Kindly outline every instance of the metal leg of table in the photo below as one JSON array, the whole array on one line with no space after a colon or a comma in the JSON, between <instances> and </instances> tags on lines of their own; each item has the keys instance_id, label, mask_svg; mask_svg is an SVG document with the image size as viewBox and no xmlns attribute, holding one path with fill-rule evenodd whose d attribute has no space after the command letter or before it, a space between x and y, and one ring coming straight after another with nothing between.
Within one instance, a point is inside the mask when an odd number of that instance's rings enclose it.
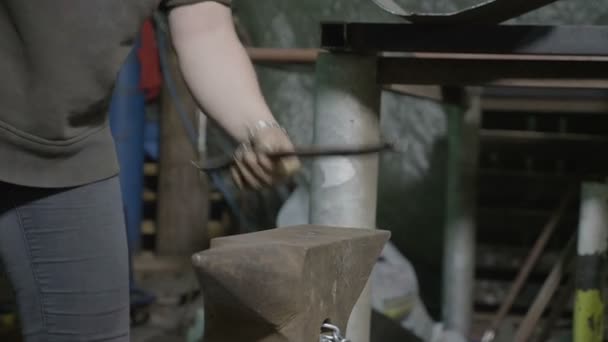
<instances>
[{"instance_id":1,"label":"metal leg of table","mask_svg":"<svg viewBox=\"0 0 608 342\"><path fill-rule=\"evenodd\" d=\"M446 105L448 124L447 203L447 210L445 232L443 275L443 319L446 330L460 333L464 337L468 336L471 325L473 309L473 294L475 259L475 238L476 224L475 220L476 192L476 180L478 161L480 113L479 96L469 96L465 89L445 89L450 92L443 95L447 99L451 98L450 103L458 102L463 105ZM461 101L454 101L454 95L460 97Z\"/></svg>"}]
</instances>

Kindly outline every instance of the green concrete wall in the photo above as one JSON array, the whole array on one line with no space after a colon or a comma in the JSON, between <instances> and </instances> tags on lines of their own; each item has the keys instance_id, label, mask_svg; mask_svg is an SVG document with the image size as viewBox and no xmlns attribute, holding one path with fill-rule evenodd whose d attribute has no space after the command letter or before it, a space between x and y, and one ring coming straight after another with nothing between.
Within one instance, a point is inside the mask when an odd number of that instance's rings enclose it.
<instances>
[{"instance_id":1,"label":"green concrete wall","mask_svg":"<svg viewBox=\"0 0 608 342\"><path fill-rule=\"evenodd\" d=\"M385 139L407 141L410 145L410 152L405 155L388 155L383 157L381 170L378 221L379 227L393 231L393 241L415 265L421 279L421 289L426 300L432 307L436 307L438 296L444 213L444 203L446 144L446 120L442 107L436 103L385 93L383 97L382 126ZM236 0L235 9L241 26L251 44L260 47L302 48L319 46L319 22L327 20L371 21L398 22L402 20L385 13L369 0ZM259 67L258 71L264 92L273 110L290 132L297 144L308 144L312 141L313 94L314 80L312 67L282 68ZM564 24L593 24L608 23L608 2L601 0L564 0L514 21L521 23ZM396 0L404 5L416 10L433 11L452 10L478 2L477 0Z\"/></svg>"}]
</instances>

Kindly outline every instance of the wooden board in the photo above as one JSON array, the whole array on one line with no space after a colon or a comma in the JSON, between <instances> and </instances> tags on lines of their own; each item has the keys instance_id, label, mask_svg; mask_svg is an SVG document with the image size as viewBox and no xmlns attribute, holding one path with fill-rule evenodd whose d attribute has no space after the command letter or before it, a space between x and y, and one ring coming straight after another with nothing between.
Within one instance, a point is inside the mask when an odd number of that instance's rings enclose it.
<instances>
[{"instance_id":1,"label":"wooden board","mask_svg":"<svg viewBox=\"0 0 608 342\"><path fill-rule=\"evenodd\" d=\"M208 243L206 224L208 217L208 186L198 171L192 166L191 161L199 159L198 150L189 139L175 106L168 90L164 88L162 95L160 155L158 186L159 190L157 240L157 250L160 255L190 255L207 247ZM177 57L171 52L171 72L180 101L190 117L193 126L197 127L195 118L196 108L195 104L187 89L177 65Z\"/></svg>"}]
</instances>

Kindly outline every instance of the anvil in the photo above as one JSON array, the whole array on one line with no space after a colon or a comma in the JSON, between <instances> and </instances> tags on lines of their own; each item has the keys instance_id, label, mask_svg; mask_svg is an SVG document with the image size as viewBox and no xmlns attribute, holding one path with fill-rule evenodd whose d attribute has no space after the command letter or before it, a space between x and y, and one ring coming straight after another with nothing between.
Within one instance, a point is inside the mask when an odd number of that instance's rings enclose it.
<instances>
[{"instance_id":1,"label":"anvil","mask_svg":"<svg viewBox=\"0 0 608 342\"><path fill-rule=\"evenodd\" d=\"M193 256L193 261L202 289L205 305L205 342L308 342L319 341L323 323L330 323L345 330L351 312L367 282L374 264L390 236L390 232L379 230L304 225L214 239L211 244L211 248Z\"/></svg>"}]
</instances>

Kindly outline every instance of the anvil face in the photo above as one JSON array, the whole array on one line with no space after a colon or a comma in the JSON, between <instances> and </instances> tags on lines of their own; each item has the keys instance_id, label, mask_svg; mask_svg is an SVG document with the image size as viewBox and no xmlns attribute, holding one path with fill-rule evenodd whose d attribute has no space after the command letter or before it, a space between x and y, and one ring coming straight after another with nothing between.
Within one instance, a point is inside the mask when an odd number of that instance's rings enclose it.
<instances>
[{"instance_id":1,"label":"anvil face","mask_svg":"<svg viewBox=\"0 0 608 342\"><path fill-rule=\"evenodd\" d=\"M322 323L329 322L345 329L352 309L366 284L375 263L390 235L387 231L307 225L287 228L283 228L217 239L213 240L209 250L196 254L193 260L202 287L205 300L206 323L205 342L306 342L319 341Z\"/></svg>"}]
</instances>

